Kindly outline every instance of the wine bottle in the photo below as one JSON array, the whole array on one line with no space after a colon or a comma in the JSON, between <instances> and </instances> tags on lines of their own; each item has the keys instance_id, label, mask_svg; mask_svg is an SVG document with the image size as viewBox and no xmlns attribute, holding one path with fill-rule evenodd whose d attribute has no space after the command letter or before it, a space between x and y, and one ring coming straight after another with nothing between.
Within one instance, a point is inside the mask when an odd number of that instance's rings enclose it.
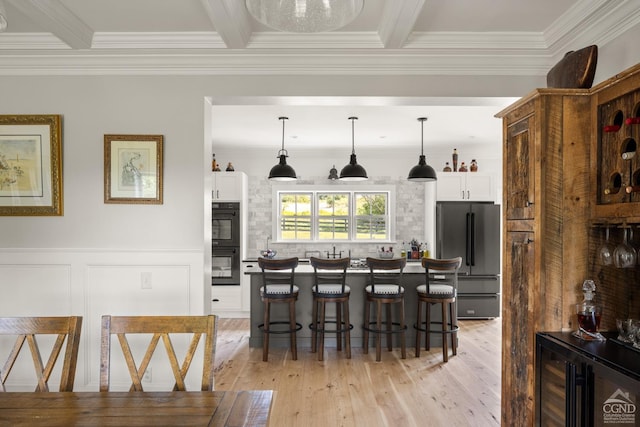
<instances>
[{"instance_id":1,"label":"wine bottle","mask_svg":"<svg viewBox=\"0 0 640 427\"><path fill-rule=\"evenodd\" d=\"M640 192L640 185L634 185L632 186L627 186L625 190L627 192L625 193L632 194L630 193Z\"/></svg>"},{"instance_id":2,"label":"wine bottle","mask_svg":"<svg viewBox=\"0 0 640 427\"><path fill-rule=\"evenodd\" d=\"M457 172L458 170L458 156L457 149L454 148L452 156L453 168L453 172Z\"/></svg>"}]
</instances>

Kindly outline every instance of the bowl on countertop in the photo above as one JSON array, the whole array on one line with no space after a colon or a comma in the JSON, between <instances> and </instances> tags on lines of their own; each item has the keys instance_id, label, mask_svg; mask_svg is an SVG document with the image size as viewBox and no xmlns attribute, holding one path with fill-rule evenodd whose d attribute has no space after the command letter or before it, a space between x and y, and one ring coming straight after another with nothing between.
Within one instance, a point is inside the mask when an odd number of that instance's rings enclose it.
<instances>
[{"instance_id":1,"label":"bowl on countertop","mask_svg":"<svg viewBox=\"0 0 640 427\"><path fill-rule=\"evenodd\" d=\"M265 250L260 250L259 252L261 257L268 259L272 259L277 255L277 251L269 249Z\"/></svg>"}]
</instances>

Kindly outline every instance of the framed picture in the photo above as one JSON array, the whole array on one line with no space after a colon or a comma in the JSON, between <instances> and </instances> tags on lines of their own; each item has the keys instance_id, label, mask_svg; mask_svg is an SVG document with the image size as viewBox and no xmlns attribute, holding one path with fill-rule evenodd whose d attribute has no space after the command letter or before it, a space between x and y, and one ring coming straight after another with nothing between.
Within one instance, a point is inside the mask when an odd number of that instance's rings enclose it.
<instances>
[{"instance_id":1,"label":"framed picture","mask_svg":"<svg viewBox=\"0 0 640 427\"><path fill-rule=\"evenodd\" d=\"M104 172L105 176L104 203L149 204L163 204L163 183L162 179L163 163L163 135L104 135Z\"/></svg>"},{"instance_id":2,"label":"framed picture","mask_svg":"<svg viewBox=\"0 0 640 427\"><path fill-rule=\"evenodd\" d=\"M0 115L0 216L63 216L63 209L62 140L61 115Z\"/></svg>"}]
</instances>

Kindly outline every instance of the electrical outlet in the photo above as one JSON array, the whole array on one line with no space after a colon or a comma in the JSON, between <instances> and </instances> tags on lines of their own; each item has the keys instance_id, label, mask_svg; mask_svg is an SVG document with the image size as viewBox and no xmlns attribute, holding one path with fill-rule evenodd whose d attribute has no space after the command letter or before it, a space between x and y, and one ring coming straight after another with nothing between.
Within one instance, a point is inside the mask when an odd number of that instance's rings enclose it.
<instances>
[{"instance_id":1,"label":"electrical outlet","mask_svg":"<svg viewBox=\"0 0 640 427\"><path fill-rule=\"evenodd\" d=\"M147 367L147 368L144 374L143 375L142 381L145 382L152 382L152 372L151 367Z\"/></svg>"},{"instance_id":2,"label":"electrical outlet","mask_svg":"<svg viewBox=\"0 0 640 427\"><path fill-rule=\"evenodd\" d=\"M142 272L141 275L141 288L144 289L151 289L152 287L152 276L151 272Z\"/></svg>"}]
</instances>

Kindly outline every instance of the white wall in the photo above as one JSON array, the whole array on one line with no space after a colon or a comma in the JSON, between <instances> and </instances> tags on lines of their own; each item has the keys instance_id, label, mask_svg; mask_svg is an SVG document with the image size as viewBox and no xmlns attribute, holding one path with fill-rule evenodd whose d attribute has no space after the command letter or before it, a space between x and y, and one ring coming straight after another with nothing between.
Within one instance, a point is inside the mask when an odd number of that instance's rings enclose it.
<instances>
[{"instance_id":1,"label":"white wall","mask_svg":"<svg viewBox=\"0 0 640 427\"><path fill-rule=\"evenodd\" d=\"M101 315L118 309L118 298L108 299L94 306L89 295L97 289L106 288L124 301L136 301L126 307L135 312L165 311L196 314L208 311L205 299L207 261L203 236L206 222L208 197L207 178L211 156L210 141L203 141L205 123L203 101L205 97L254 96L454 96L458 97L521 96L545 84L545 76L244 76L65 76L1 77L0 82L0 114L61 114L63 118L64 217L0 217L0 292L3 296L0 312L11 315L42 314L77 314L85 316L85 330L94 334L82 337L84 347L76 389L96 389L95 325ZM103 134L161 134L165 136L164 159L164 205L108 205L103 203ZM640 30L635 29L619 41L600 49L599 68L617 72L640 61L640 51L634 47ZM153 298L136 298L140 293L140 274L149 269L161 276L164 267L173 265L179 271L190 271L173 275L170 283L161 282ZM245 168L239 158L236 164L250 175L264 174L274 160L271 152L265 164L252 163ZM416 152L406 158L406 170L416 161ZM381 161L371 157L366 166L373 168ZM430 160L436 168L443 160L434 155ZM322 174L328 173L329 164L321 164ZM347 158L337 155L337 166ZM176 291L181 295L176 305ZM91 267L101 263L99 270Z\"/></svg>"}]
</instances>

